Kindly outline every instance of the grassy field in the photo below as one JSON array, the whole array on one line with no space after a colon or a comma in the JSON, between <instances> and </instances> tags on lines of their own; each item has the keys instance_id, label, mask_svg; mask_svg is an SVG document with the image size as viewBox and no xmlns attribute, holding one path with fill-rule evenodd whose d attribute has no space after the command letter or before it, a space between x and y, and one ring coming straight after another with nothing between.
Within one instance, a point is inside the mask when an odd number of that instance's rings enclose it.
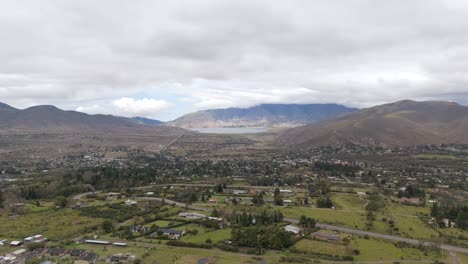
<instances>
[{"instance_id":1,"label":"grassy field","mask_svg":"<svg viewBox=\"0 0 468 264\"><path fill-rule=\"evenodd\" d=\"M0 237L15 238L22 238L37 234L42 234L50 239L61 239L70 238L82 234L84 229L98 225L103 221L99 219L81 216L77 212L71 209L61 209L59 210L51 210L43 212L31 213L23 215L11 216L0 216Z\"/></svg>"},{"instance_id":2,"label":"grassy field","mask_svg":"<svg viewBox=\"0 0 468 264\"><path fill-rule=\"evenodd\" d=\"M375 239L365 239L358 237L353 237L348 245L339 244L322 241L307 239L303 239L294 245L295 248L302 251L318 254L325 254L335 256L353 256L356 261L391 261L408 260L419 261L424 260L433 261L442 257L437 253L429 250L427 254L416 248L399 248L392 243L387 241ZM359 250L359 254L356 255L352 253L353 248Z\"/></svg>"},{"instance_id":3,"label":"grassy field","mask_svg":"<svg viewBox=\"0 0 468 264\"><path fill-rule=\"evenodd\" d=\"M467 157L459 157L452 155L446 155L428 154L422 154L418 155L414 155L413 157L420 159L429 159L433 160L442 159L448 159L452 160L461 159L467 159Z\"/></svg>"},{"instance_id":4,"label":"grassy field","mask_svg":"<svg viewBox=\"0 0 468 264\"><path fill-rule=\"evenodd\" d=\"M169 224L175 225L179 224L182 222L175 221L159 220L144 225L149 227L153 225L153 224L161 228L165 228L169 226L171 225Z\"/></svg>"},{"instance_id":5,"label":"grassy field","mask_svg":"<svg viewBox=\"0 0 468 264\"><path fill-rule=\"evenodd\" d=\"M342 193L333 193L331 197L335 204L335 209L349 210L364 211L365 209L365 205L367 204L367 200L366 196L354 194Z\"/></svg>"},{"instance_id":6,"label":"grassy field","mask_svg":"<svg viewBox=\"0 0 468 264\"><path fill-rule=\"evenodd\" d=\"M334 224L347 227L356 228L365 228L366 217L364 212L358 212L338 210L313 208L300 207L294 208L280 208L285 217L299 219L301 215L314 218L318 220L323 223Z\"/></svg>"},{"instance_id":7,"label":"grassy field","mask_svg":"<svg viewBox=\"0 0 468 264\"><path fill-rule=\"evenodd\" d=\"M231 238L231 229L219 229L217 230L209 231L202 233L200 233L194 236L185 236L181 238L181 241L191 242L198 243L205 243L207 239L212 239L213 243L220 242Z\"/></svg>"},{"instance_id":8,"label":"grassy field","mask_svg":"<svg viewBox=\"0 0 468 264\"><path fill-rule=\"evenodd\" d=\"M298 250L306 252L321 254L325 254L334 256L336 255L340 256L351 255L349 254L348 254L346 246L344 245L333 243L323 241L308 239L302 239L302 240L295 244L294 247Z\"/></svg>"},{"instance_id":9,"label":"grassy field","mask_svg":"<svg viewBox=\"0 0 468 264\"><path fill-rule=\"evenodd\" d=\"M354 248L358 248L360 251L359 255L355 256L355 260L362 261L369 261L388 260L392 261L405 260L435 260L441 257L437 253L429 251L427 257L421 250L414 248L400 248L396 247L393 243L387 241L375 239L365 239L357 237L354 237L351 241L350 245Z\"/></svg>"}]
</instances>

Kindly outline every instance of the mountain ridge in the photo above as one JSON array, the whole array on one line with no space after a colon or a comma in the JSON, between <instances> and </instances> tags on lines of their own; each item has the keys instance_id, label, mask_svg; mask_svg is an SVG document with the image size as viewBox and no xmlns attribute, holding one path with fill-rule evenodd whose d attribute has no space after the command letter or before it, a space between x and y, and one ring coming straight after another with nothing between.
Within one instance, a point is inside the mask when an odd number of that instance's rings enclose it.
<instances>
[{"instance_id":1,"label":"mountain ridge","mask_svg":"<svg viewBox=\"0 0 468 264\"><path fill-rule=\"evenodd\" d=\"M0 103L0 129L5 130L29 130L54 131L80 133L98 132L99 133L155 133L180 133L182 129L163 126L153 126L145 124L129 118L101 114L91 115L85 113L69 110L63 110L51 105L41 105L29 107L25 109L16 109L6 104Z\"/></svg>"},{"instance_id":2,"label":"mountain ridge","mask_svg":"<svg viewBox=\"0 0 468 264\"><path fill-rule=\"evenodd\" d=\"M166 123L167 125L172 126L186 128L221 127L245 127L263 126L267 127L278 126L294 126L312 123L320 121L352 112L358 109L350 108L336 104L261 104L247 108L229 108L204 110L188 114Z\"/></svg>"},{"instance_id":3,"label":"mountain ridge","mask_svg":"<svg viewBox=\"0 0 468 264\"><path fill-rule=\"evenodd\" d=\"M315 146L351 143L362 145L397 146L449 143L468 143L468 107L453 102L439 101L427 101L419 102L408 100L396 102L372 107L344 116L309 125L289 129L281 132L277 139L277 143L281 145L298 146Z\"/></svg>"}]
</instances>

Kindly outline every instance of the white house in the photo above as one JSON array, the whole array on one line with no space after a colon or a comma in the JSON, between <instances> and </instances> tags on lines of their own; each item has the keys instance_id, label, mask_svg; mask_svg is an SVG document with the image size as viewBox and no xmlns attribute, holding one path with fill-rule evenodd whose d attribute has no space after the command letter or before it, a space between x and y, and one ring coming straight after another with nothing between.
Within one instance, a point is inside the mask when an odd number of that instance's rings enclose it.
<instances>
[{"instance_id":1,"label":"white house","mask_svg":"<svg viewBox=\"0 0 468 264\"><path fill-rule=\"evenodd\" d=\"M11 243L10 241L10 246L20 246L24 243L21 241L12 241Z\"/></svg>"},{"instance_id":2,"label":"white house","mask_svg":"<svg viewBox=\"0 0 468 264\"><path fill-rule=\"evenodd\" d=\"M189 219L200 219L208 217L206 215L194 212L182 212L178 214L179 217Z\"/></svg>"},{"instance_id":3,"label":"white house","mask_svg":"<svg viewBox=\"0 0 468 264\"><path fill-rule=\"evenodd\" d=\"M284 227L285 231L294 233L295 234L299 234L301 232L301 228L291 225L288 225Z\"/></svg>"},{"instance_id":4,"label":"white house","mask_svg":"<svg viewBox=\"0 0 468 264\"><path fill-rule=\"evenodd\" d=\"M129 199L125 202L125 204L131 206L129 205L133 205L137 204L137 202Z\"/></svg>"}]
</instances>

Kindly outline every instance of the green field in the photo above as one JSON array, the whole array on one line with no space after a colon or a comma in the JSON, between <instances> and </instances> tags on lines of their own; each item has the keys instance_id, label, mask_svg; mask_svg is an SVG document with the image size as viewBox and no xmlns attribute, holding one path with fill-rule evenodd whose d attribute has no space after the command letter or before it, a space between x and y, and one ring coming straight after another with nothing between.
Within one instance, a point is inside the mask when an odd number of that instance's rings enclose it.
<instances>
[{"instance_id":1,"label":"green field","mask_svg":"<svg viewBox=\"0 0 468 264\"><path fill-rule=\"evenodd\" d=\"M364 211L365 209L365 205L367 204L367 200L366 196L362 195L343 193L334 193L330 196L335 204L335 209L347 210Z\"/></svg>"},{"instance_id":2,"label":"green field","mask_svg":"<svg viewBox=\"0 0 468 264\"><path fill-rule=\"evenodd\" d=\"M347 227L356 228L365 228L366 219L365 212L344 211L340 210L324 209L314 208L298 207L293 208L280 208L285 217L299 219L301 215L314 218L318 220L323 223L334 224Z\"/></svg>"},{"instance_id":3,"label":"green field","mask_svg":"<svg viewBox=\"0 0 468 264\"><path fill-rule=\"evenodd\" d=\"M191 242L198 243L205 243L207 239L211 239L213 243L220 242L230 239L231 235L231 229L219 229L217 230L209 231L202 233L200 233L194 236L185 236L181 238L181 241Z\"/></svg>"},{"instance_id":4,"label":"green field","mask_svg":"<svg viewBox=\"0 0 468 264\"><path fill-rule=\"evenodd\" d=\"M80 216L78 212L71 209L62 209L58 210L50 210L43 212L31 213L23 215L9 216L5 215L0 217L0 237L15 238L21 238L37 234L42 234L50 239L56 240L70 238L82 234L84 230L100 224L103 221L100 219Z\"/></svg>"},{"instance_id":5,"label":"green field","mask_svg":"<svg viewBox=\"0 0 468 264\"><path fill-rule=\"evenodd\" d=\"M323 241L308 239L302 239L302 240L295 244L294 247L298 250L310 253L323 254L325 254L333 256L337 255L340 256L351 255L347 251L347 247L344 245L333 243Z\"/></svg>"},{"instance_id":6,"label":"green field","mask_svg":"<svg viewBox=\"0 0 468 264\"><path fill-rule=\"evenodd\" d=\"M427 256L425 256L424 252L418 249L414 248L400 248L396 247L393 243L387 241L375 239L365 239L356 237L351 240L351 247L360 249L360 254L354 257L356 260L363 261L391 260L393 261L404 260L437 260L440 256L435 252L429 250Z\"/></svg>"}]
</instances>

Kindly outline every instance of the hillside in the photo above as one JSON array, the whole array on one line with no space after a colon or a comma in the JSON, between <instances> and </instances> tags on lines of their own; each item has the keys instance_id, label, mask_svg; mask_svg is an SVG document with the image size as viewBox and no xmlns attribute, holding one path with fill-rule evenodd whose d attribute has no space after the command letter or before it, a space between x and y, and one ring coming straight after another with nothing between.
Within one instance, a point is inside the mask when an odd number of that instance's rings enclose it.
<instances>
[{"instance_id":1,"label":"hillside","mask_svg":"<svg viewBox=\"0 0 468 264\"><path fill-rule=\"evenodd\" d=\"M176 127L189 128L218 127L237 127L248 126L246 127L261 126L269 127L276 126L294 126L314 123L352 112L357 110L336 104L264 104L248 108L232 108L208 110L200 111L183 116L165 124Z\"/></svg>"},{"instance_id":2,"label":"hillside","mask_svg":"<svg viewBox=\"0 0 468 264\"><path fill-rule=\"evenodd\" d=\"M159 120L152 119L143 117L132 117L131 119L138 122L138 123L142 124L155 126L156 125L160 125L165 123Z\"/></svg>"},{"instance_id":3,"label":"hillside","mask_svg":"<svg viewBox=\"0 0 468 264\"><path fill-rule=\"evenodd\" d=\"M280 145L297 146L315 146L345 143L352 143L364 145L396 146L445 143L468 143L468 107L449 102L435 101L424 102L406 101L401 101L393 103L377 106L361 110L361 111L315 124L289 129L280 134L277 140Z\"/></svg>"},{"instance_id":4,"label":"hillside","mask_svg":"<svg viewBox=\"0 0 468 264\"><path fill-rule=\"evenodd\" d=\"M137 133L180 133L180 129L162 126L157 127L143 124L130 118L118 117L110 115L89 115L84 113L73 111L64 111L54 106L46 105L30 107L22 110L14 108L1 102L0 107L0 129L7 130L32 130L79 133L83 132L90 133L88 132Z\"/></svg>"}]
</instances>

